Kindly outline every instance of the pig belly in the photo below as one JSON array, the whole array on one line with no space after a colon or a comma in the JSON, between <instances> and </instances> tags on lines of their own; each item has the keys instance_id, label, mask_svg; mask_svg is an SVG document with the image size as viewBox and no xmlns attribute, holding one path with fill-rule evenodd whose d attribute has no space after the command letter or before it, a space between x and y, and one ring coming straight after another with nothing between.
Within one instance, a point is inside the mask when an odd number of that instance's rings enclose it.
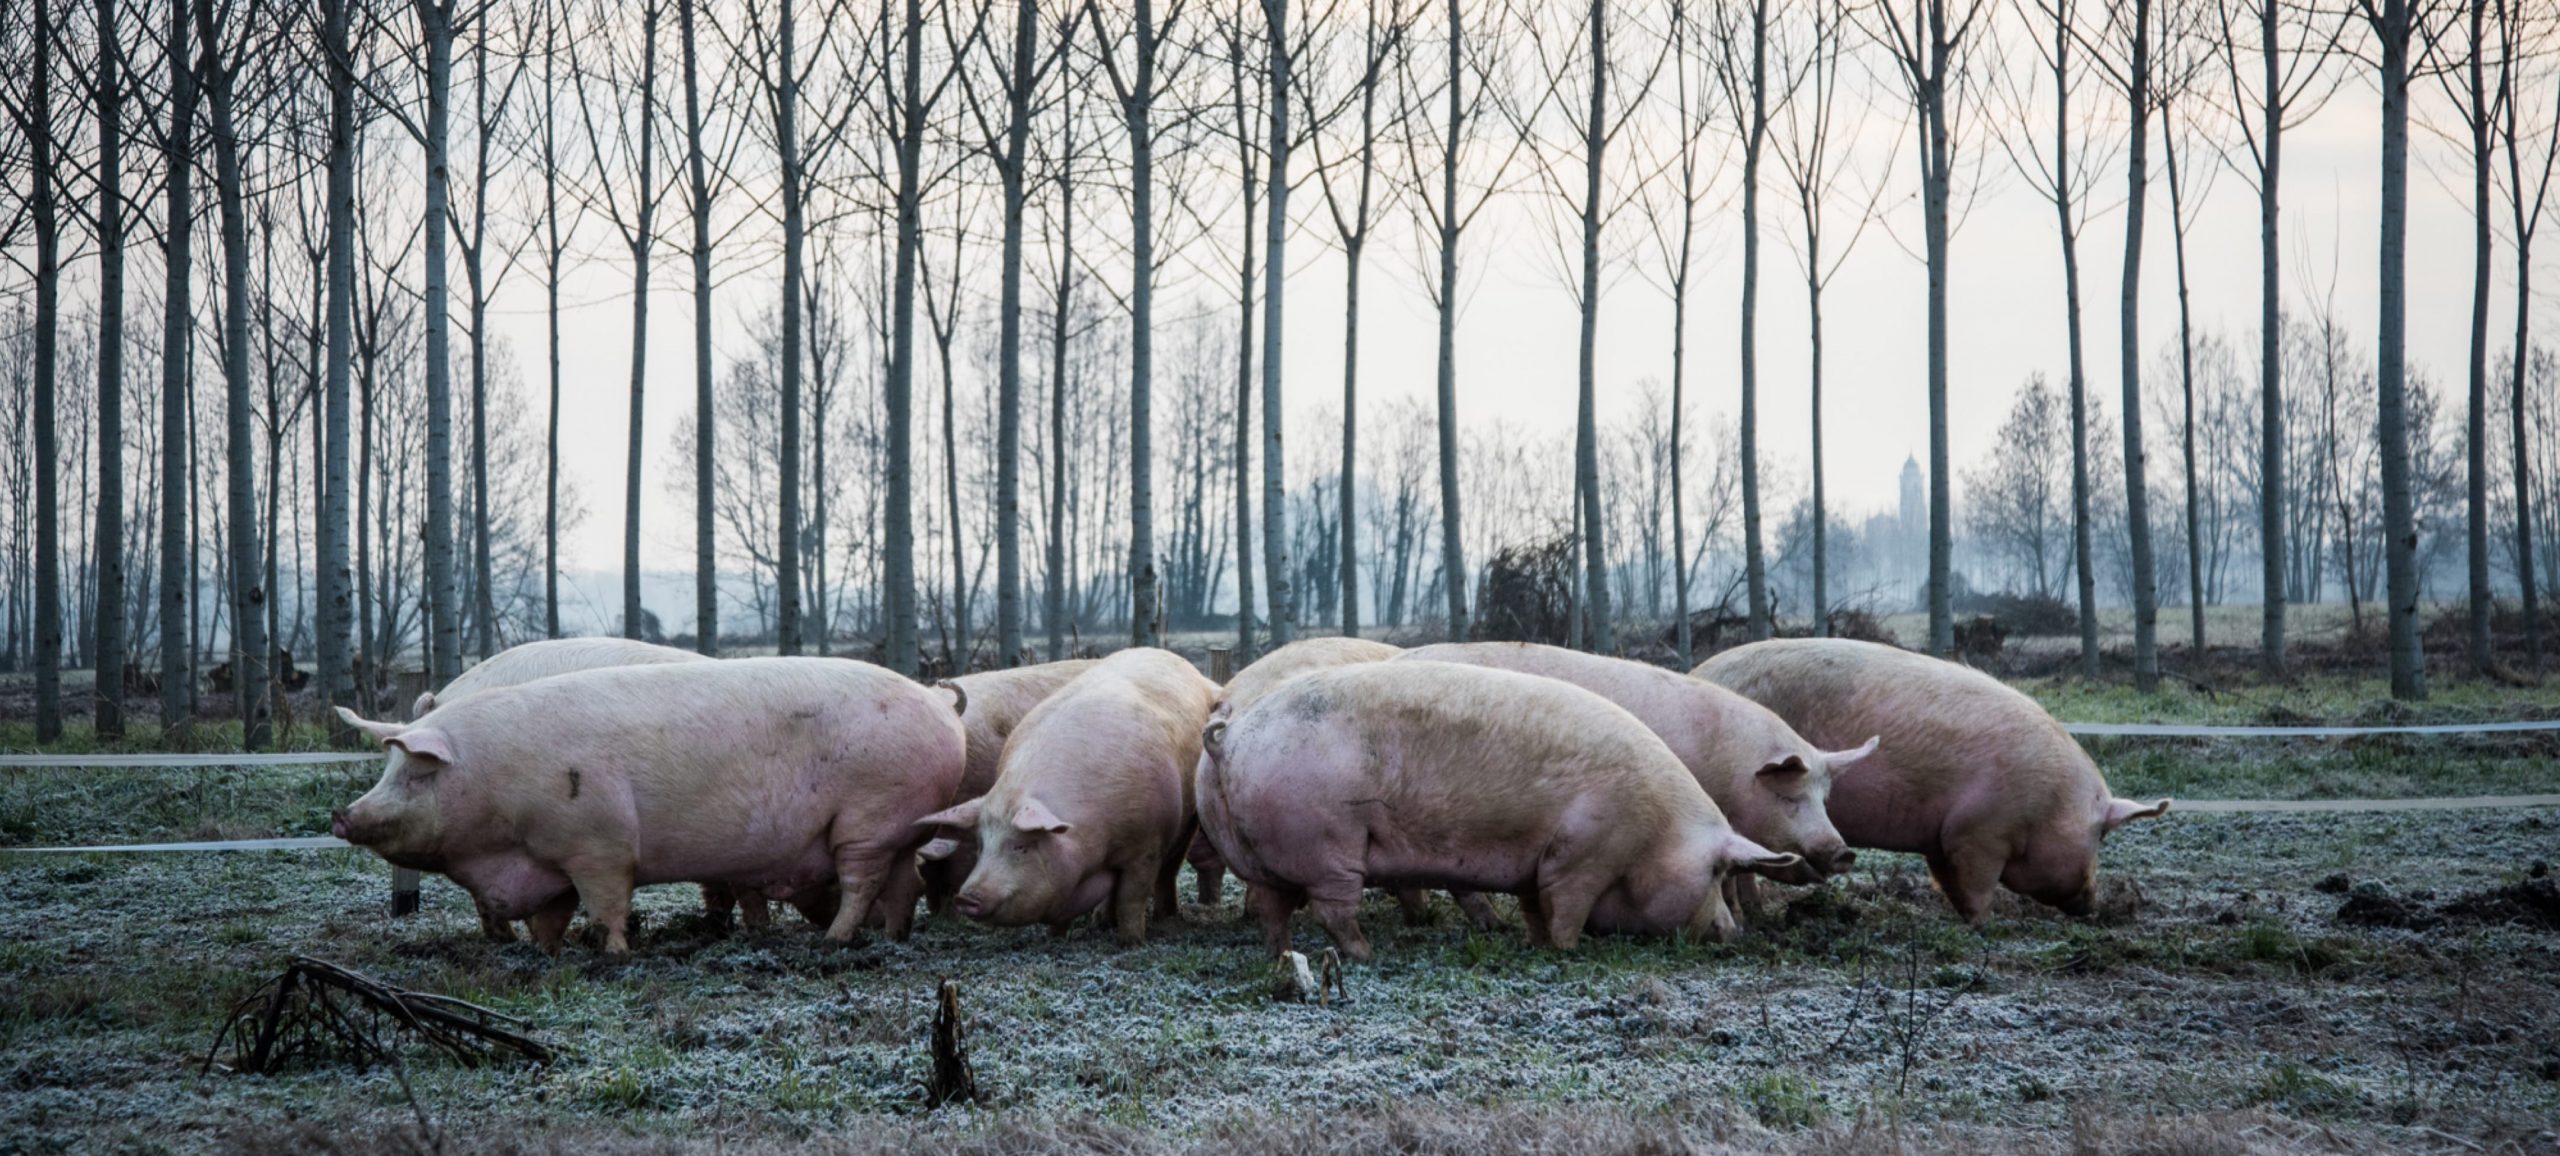
<instances>
[{"instance_id":1,"label":"pig belly","mask_svg":"<svg viewBox=\"0 0 2560 1156\"><path fill-rule=\"evenodd\" d=\"M1914 790L1914 772L1872 757L1835 783L1825 806L1830 818L1846 843L1857 848L1932 854L1939 851L1948 810L1944 802Z\"/></svg>"},{"instance_id":2,"label":"pig belly","mask_svg":"<svg viewBox=\"0 0 2560 1156\"><path fill-rule=\"evenodd\" d=\"M1427 846L1393 832L1373 832L1367 847L1361 874L1371 885L1508 892L1535 884L1544 845Z\"/></svg>"},{"instance_id":3,"label":"pig belly","mask_svg":"<svg viewBox=\"0 0 2560 1156\"><path fill-rule=\"evenodd\" d=\"M1639 899L1622 883L1608 889L1595 904L1587 921L1587 930L1606 934L1665 935L1684 929L1702 897L1693 894L1683 895L1670 892L1659 892Z\"/></svg>"},{"instance_id":4,"label":"pig belly","mask_svg":"<svg viewBox=\"0 0 2560 1156\"><path fill-rule=\"evenodd\" d=\"M1048 922L1064 922L1087 914L1103 906L1115 890L1118 875L1116 871L1102 870L1084 877L1063 903L1050 917Z\"/></svg>"},{"instance_id":5,"label":"pig belly","mask_svg":"<svg viewBox=\"0 0 2560 1156\"><path fill-rule=\"evenodd\" d=\"M477 861L457 869L451 877L494 914L507 919L524 919L573 888L566 874L525 856L509 856L501 858Z\"/></svg>"}]
</instances>

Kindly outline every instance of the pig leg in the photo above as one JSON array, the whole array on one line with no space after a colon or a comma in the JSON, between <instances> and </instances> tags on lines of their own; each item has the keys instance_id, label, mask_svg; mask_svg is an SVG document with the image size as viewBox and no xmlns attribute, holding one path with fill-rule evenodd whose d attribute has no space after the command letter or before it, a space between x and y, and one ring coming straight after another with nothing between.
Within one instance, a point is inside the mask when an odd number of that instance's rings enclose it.
<instances>
[{"instance_id":1,"label":"pig leg","mask_svg":"<svg viewBox=\"0 0 2560 1156\"><path fill-rule=\"evenodd\" d=\"M1577 946L1585 925L1602 889L1570 875L1547 883L1539 893L1540 917L1547 926L1549 944L1558 950L1571 951Z\"/></svg>"},{"instance_id":2,"label":"pig leg","mask_svg":"<svg viewBox=\"0 0 2560 1156\"><path fill-rule=\"evenodd\" d=\"M916 903L923 888L921 876L913 869L893 870L880 895L878 906L882 909L884 930L892 941L905 942L911 931Z\"/></svg>"},{"instance_id":3,"label":"pig leg","mask_svg":"<svg viewBox=\"0 0 2560 1156\"><path fill-rule=\"evenodd\" d=\"M1502 920L1491 906L1488 898L1482 893L1466 891L1452 893L1462 912L1478 930L1489 932L1502 927Z\"/></svg>"},{"instance_id":4,"label":"pig leg","mask_svg":"<svg viewBox=\"0 0 2560 1156\"><path fill-rule=\"evenodd\" d=\"M1198 902L1205 906L1214 906L1221 903L1226 867L1214 848L1205 837L1195 835L1188 848L1187 858L1195 873L1195 892Z\"/></svg>"},{"instance_id":5,"label":"pig leg","mask_svg":"<svg viewBox=\"0 0 2560 1156\"><path fill-rule=\"evenodd\" d=\"M578 907L578 896L574 890L560 896L536 910L526 921L532 940L541 951L555 957L560 954L567 929Z\"/></svg>"},{"instance_id":6,"label":"pig leg","mask_svg":"<svg viewBox=\"0 0 2560 1156\"><path fill-rule=\"evenodd\" d=\"M1358 906L1365 882L1355 874L1321 881L1307 889L1309 901L1317 919L1343 954L1353 960L1365 963L1372 959L1372 950L1357 923Z\"/></svg>"},{"instance_id":7,"label":"pig leg","mask_svg":"<svg viewBox=\"0 0 2560 1156\"><path fill-rule=\"evenodd\" d=\"M632 867L626 863L602 864L582 863L569 866L568 873L577 899L586 906L592 919L606 929L605 953L609 955L628 954L627 925L634 885Z\"/></svg>"},{"instance_id":8,"label":"pig leg","mask_svg":"<svg viewBox=\"0 0 2560 1156\"><path fill-rule=\"evenodd\" d=\"M1431 909L1426 892L1420 887L1402 886L1390 890L1398 906L1404 924L1410 927L1429 926L1436 923L1436 913Z\"/></svg>"},{"instance_id":9,"label":"pig leg","mask_svg":"<svg viewBox=\"0 0 2560 1156\"><path fill-rule=\"evenodd\" d=\"M484 938L493 943L514 943L517 937L511 921L496 915L490 906L475 895L473 900Z\"/></svg>"},{"instance_id":10,"label":"pig leg","mask_svg":"<svg viewBox=\"0 0 2560 1156\"><path fill-rule=\"evenodd\" d=\"M724 934L731 926L737 902L737 893L726 884L704 883L700 885L702 905L709 922Z\"/></svg>"},{"instance_id":11,"label":"pig leg","mask_svg":"<svg viewBox=\"0 0 2560 1156\"><path fill-rule=\"evenodd\" d=\"M1529 942L1532 947L1548 947L1553 945L1540 893L1533 887L1515 893L1523 918Z\"/></svg>"},{"instance_id":12,"label":"pig leg","mask_svg":"<svg viewBox=\"0 0 2560 1156\"><path fill-rule=\"evenodd\" d=\"M841 899L825 937L836 942L850 942L887 882L890 872L879 856L849 843L835 849Z\"/></svg>"},{"instance_id":13,"label":"pig leg","mask_svg":"<svg viewBox=\"0 0 2560 1156\"><path fill-rule=\"evenodd\" d=\"M1185 863L1185 856L1167 854L1160 862L1154 890L1155 915L1165 923L1181 923L1178 897L1178 882L1180 873ZM1214 872L1222 885L1224 870L1222 864L1216 864L1212 853L1213 866L1205 869L1194 863L1193 867L1203 891L1209 890L1210 872ZM1216 903L1215 898L1205 898L1204 903Z\"/></svg>"},{"instance_id":14,"label":"pig leg","mask_svg":"<svg viewBox=\"0 0 2560 1156\"><path fill-rule=\"evenodd\" d=\"M1970 925L1979 926L1987 918L2006 856L2001 849L1964 847L1956 851L1926 856L1932 877L1959 917Z\"/></svg>"},{"instance_id":15,"label":"pig leg","mask_svg":"<svg viewBox=\"0 0 2560 1156\"><path fill-rule=\"evenodd\" d=\"M1289 924L1294 911L1306 901L1304 892L1283 887L1247 884L1244 905L1261 929L1267 951L1275 958L1291 949Z\"/></svg>"},{"instance_id":16,"label":"pig leg","mask_svg":"<svg viewBox=\"0 0 2560 1156\"><path fill-rule=\"evenodd\" d=\"M1161 901L1172 893L1173 875L1164 868L1172 867L1178 870L1178 862L1167 862L1163 855L1149 855L1121 869L1114 880L1111 912L1118 941L1126 947L1145 943L1148 908L1151 900Z\"/></svg>"}]
</instances>

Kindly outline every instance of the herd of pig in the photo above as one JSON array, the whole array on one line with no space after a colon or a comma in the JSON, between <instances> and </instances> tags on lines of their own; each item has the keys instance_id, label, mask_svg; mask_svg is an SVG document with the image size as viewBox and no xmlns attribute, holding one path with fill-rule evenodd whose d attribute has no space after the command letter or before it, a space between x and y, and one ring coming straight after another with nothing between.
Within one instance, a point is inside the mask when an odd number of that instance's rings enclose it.
<instances>
[{"instance_id":1,"label":"herd of pig","mask_svg":"<svg viewBox=\"0 0 2560 1156\"><path fill-rule=\"evenodd\" d=\"M501 652L420 701L406 725L344 716L389 752L379 783L331 818L334 834L397 865L446 875L470 893L490 938L513 941L515 920L553 952L582 904L612 953L625 952L635 887L697 883L709 908L763 926L768 901L786 901L842 941L867 924L903 939L918 904L1000 926L1043 924L1060 934L1088 913L1141 943L1150 917L1175 918L1177 873L1187 861L1208 904L1232 871L1272 953L1288 950L1291 917L1306 907L1347 957L1371 955L1356 916L1366 888L1390 890L1411 919L1427 916L1423 890L1446 889L1481 927L1500 924L1484 894L1513 894L1532 943L1570 950L1585 932L1730 936L1756 902L1756 878L1815 885L1867 848L1919 853L1960 917L1981 921L1999 885L2075 915L2093 907L2097 846L2110 830L2169 808L2114 797L2088 755L2030 698L1970 668L1871 643L1813 639L1760 642L1726 651L1687 675L1636 662L1517 642L1403 648L1331 637L1282 646L1219 687L1175 653L1153 649L969 675L926 686L863 662L823 658L714 659L636 642L600 638L538 642Z\"/></svg>"}]
</instances>

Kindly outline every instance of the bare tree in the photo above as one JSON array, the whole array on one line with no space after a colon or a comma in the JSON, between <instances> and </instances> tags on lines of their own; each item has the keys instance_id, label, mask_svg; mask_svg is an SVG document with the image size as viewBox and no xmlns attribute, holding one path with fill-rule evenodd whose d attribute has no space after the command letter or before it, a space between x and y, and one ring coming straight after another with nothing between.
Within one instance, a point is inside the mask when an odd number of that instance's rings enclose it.
<instances>
[{"instance_id":1,"label":"bare tree","mask_svg":"<svg viewBox=\"0 0 2560 1156\"><path fill-rule=\"evenodd\" d=\"M1154 521L1154 459L1153 430L1155 293L1159 262L1155 249L1155 170L1160 92L1184 56L1168 56L1167 43L1176 39L1186 4L1176 0L1159 20L1153 0L1136 0L1125 33L1113 30L1099 5L1088 0L1084 11L1094 27L1099 55L1129 141L1131 287L1127 298L1131 321L1130 348L1131 527L1127 564L1131 595L1131 645L1159 646L1162 603ZM1122 67L1119 46L1125 40L1129 44L1130 62Z\"/></svg>"},{"instance_id":2,"label":"bare tree","mask_svg":"<svg viewBox=\"0 0 2560 1156\"><path fill-rule=\"evenodd\" d=\"M1785 105L1794 78L1781 76L1773 83L1768 67L1772 0L1747 0L1747 26L1738 5L1717 5L1712 20L1716 76L1742 144L1742 207L1743 252L1738 345L1740 401L1739 422L1744 565L1750 637L1768 639L1773 628L1763 541L1758 459L1757 328L1760 164L1774 107Z\"/></svg>"},{"instance_id":3,"label":"bare tree","mask_svg":"<svg viewBox=\"0 0 2560 1156\"><path fill-rule=\"evenodd\" d=\"M2527 374L2535 355L2530 340L2533 241L2544 214L2555 173L2560 167L2560 78L2547 67L2560 25L2545 9L2538 24L2530 13L2535 6L2516 0L2494 0L2500 49L2498 146L2507 160L2502 192L2508 212L2515 255L2516 308L2510 398L2510 444L2516 504L2515 559L2530 667L2538 672L2544 659L2535 566L2531 453L2528 433ZM2538 122L2523 118L2535 79L2550 89L2551 97ZM2546 65L2537 73L2526 70L2536 60Z\"/></svg>"},{"instance_id":4,"label":"bare tree","mask_svg":"<svg viewBox=\"0 0 2560 1156\"><path fill-rule=\"evenodd\" d=\"M663 0L647 0L642 12L640 40L636 47L612 43L582 52L587 36L571 36L569 52L571 70L580 80L578 106L595 180L582 194L588 205L599 207L618 232L632 263L632 331L624 518L622 634L628 638L641 638L645 616L640 593L640 506L644 461L644 410L650 264L656 237L656 214L666 191L657 167L659 33ZM594 30L600 38L611 30L600 27ZM600 8L599 19L616 9ZM629 73L638 70L636 88Z\"/></svg>"},{"instance_id":5,"label":"bare tree","mask_svg":"<svg viewBox=\"0 0 2560 1156\"><path fill-rule=\"evenodd\" d=\"M2259 465L2262 498L2259 521L2262 579L2261 668L2272 676L2285 668L2287 590L2284 375L2279 213L2284 133L2308 119L2335 89L2336 78L2322 67L2336 46L2341 22L2321 18L2289 0L2218 0L2215 6L2216 53L2225 68L2233 120L2242 147L2224 156L2258 196L2260 245L2260 364ZM2243 65L2254 55L2256 76ZM2255 46L2244 39L2254 30Z\"/></svg>"},{"instance_id":6,"label":"bare tree","mask_svg":"<svg viewBox=\"0 0 2560 1156\"><path fill-rule=\"evenodd\" d=\"M2417 619L2420 591L2411 471L2406 342L2406 255L2409 95L2417 78L2445 65L2433 47L2445 34L2440 25L2456 6L2448 0L2354 0L2353 10L2373 40L2382 107L2376 436L2379 443L2392 693L2396 699L2413 700L2426 697L2422 643Z\"/></svg>"},{"instance_id":7,"label":"bare tree","mask_svg":"<svg viewBox=\"0 0 2560 1156\"><path fill-rule=\"evenodd\" d=\"M1862 21L1867 35L1893 56L1895 72L1915 113L1921 166L1924 254L1928 270L1927 370L1931 460L1929 483L1929 650L1944 656L1953 646L1951 591L1952 511L1947 418L1947 288L1950 224L1963 100L1967 98L1975 55L1985 49L1973 37L1988 34L1976 25L1990 13L1985 0L1914 0L1908 14L1883 1L1867 9Z\"/></svg>"},{"instance_id":8,"label":"bare tree","mask_svg":"<svg viewBox=\"0 0 2560 1156\"><path fill-rule=\"evenodd\" d=\"M1673 0L1668 16L1667 35L1672 80L1669 119L1661 123L1669 134L1665 170L1677 173L1677 184L1662 180L1647 181L1643 188L1659 204L1648 214L1671 306L1671 377L1668 454L1676 649L1684 668L1693 662L1685 491L1684 433L1686 426L1687 317L1702 204L1709 195L1713 178L1707 170L1714 157L1709 135L1720 114L1713 104L1713 57L1703 49L1700 23L1688 0ZM1814 332L1815 367L1815 472L1818 495L1820 482L1820 328L1817 308ZM1821 621L1820 596L1817 592L1816 621ZM1821 145L1811 145L1818 165ZM1817 561L1816 589L1820 591L1820 565Z\"/></svg>"},{"instance_id":9,"label":"bare tree","mask_svg":"<svg viewBox=\"0 0 2560 1156\"><path fill-rule=\"evenodd\" d=\"M191 392L193 231L194 227L195 124L199 100L190 37L192 22L184 0L170 0L166 44L169 79L168 126L161 139L165 169L166 218L163 225L164 271L161 384L159 632L160 720L164 729L181 723L192 707L187 691L193 682L185 620L195 581L196 556L190 547L189 470L191 439L187 419ZM329 526L345 524L342 504L334 522L324 517L322 545L323 603L343 611L344 537L337 539L338 553L330 554ZM344 85L344 3L334 1L325 11L337 35L331 42L333 116L337 115ZM337 131L333 120L331 211L339 204ZM321 657L324 690L336 688L329 678L331 632L324 627ZM332 361L333 372L343 364L343 346L336 346ZM344 377L332 379L342 406ZM343 490L343 475L333 476L332 494ZM338 603L331 603L331 576L336 575ZM343 436L336 445L343 465ZM345 659L341 633L339 660Z\"/></svg>"},{"instance_id":10,"label":"bare tree","mask_svg":"<svg viewBox=\"0 0 2560 1156\"><path fill-rule=\"evenodd\" d=\"M94 560L95 593L93 679L94 729L99 739L119 739L124 733L122 675L126 660L124 445L123 427L125 228L128 206L123 187L125 81L119 67L123 44L115 0L98 0L95 6L93 98L96 106L98 159L95 171L97 202L92 215L98 247L97 437L98 473Z\"/></svg>"},{"instance_id":11,"label":"bare tree","mask_svg":"<svg viewBox=\"0 0 2560 1156\"><path fill-rule=\"evenodd\" d=\"M33 435L35 519L34 639L36 678L35 737L39 743L59 740L62 732L60 685L62 659L57 404L60 268L60 198L55 114L52 101L53 46L58 34L50 0L33 0L26 33L32 44L24 91L12 94L9 112L27 148L31 188L26 197L34 244L34 310Z\"/></svg>"},{"instance_id":12,"label":"bare tree","mask_svg":"<svg viewBox=\"0 0 2560 1156\"><path fill-rule=\"evenodd\" d=\"M1840 83L1845 71L1850 12L1843 0L1812 0L1808 25L1799 23L1800 39L1789 51L1803 77L1782 110L1786 128L1779 138L1778 162L1795 193L1803 236L1796 253L1808 296L1811 436L1811 612L1815 636L1828 636L1830 607L1829 513L1825 485L1823 389L1824 381L1823 294L1874 220L1886 185L1870 181L1836 252L1826 252L1830 203L1844 180L1855 175L1853 148L1863 125L1863 104L1850 111L1852 118L1843 122ZM1679 531L1679 416L1676 388L1673 424L1675 566L1684 566L1685 540ZM1686 589L1681 600L1683 658L1687 661ZM1685 570L1676 579L1686 584Z\"/></svg>"},{"instance_id":13,"label":"bare tree","mask_svg":"<svg viewBox=\"0 0 2560 1156\"><path fill-rule=\"evenodd\" d=\"M2104 131L2104 119L2090 115L2077 100L2081 74L2073 71L2072 46L2083 32L2072 0L2030 0L2027 9L2051 29L2049 46L2040 33L2033 46L2052 82L2053 144L2050 160L2028 141L2037 91L2033 72L2007 71L2004 90L2020 140L2013 144L2005 135L2001 142L2017 169L2055 208L2063 264L2071 470L2071 529L2083 676L2095 678L2099 669L2096 575L2093 557L2086 383L2078 239L2089 218L2088 191L2113 154L2115 139ZM2072 144L2077 131L2081 146L2075 153Z\"/></svg>"},{"instance_id":14,"label":"bare tree","mask_svg":"<svg viewBox=\"0 0 2560 1156\"><path fill-rule=\"evenodd\" d=\"M694 308L695 422L695 536L696 650L715 657L719 650L718 575L712 478L718 423L710 418L714 391L711 345L712 308L711 237L712 187L704 149L696 0L678 0ZM779 544L786 576L797 573L796 536L791 531L797 500L797 347L800 199L796 167L795 76L791 55L793 16L791 0L779 4L781 59L775 100L785 221L783 456L781 484L784 527ZM778 645L781 654L797 653L797 583L785 580L780 586L783 615Z\"/></svg>"},{"instance_id":15,"label":"bare tree","mask_svg":"<svg viewBox=\"0 0 2560 1156\"><path fill-rule=\"evenodd\" d=\"M203 46L200 68L210 115L224 254L223 356L226 385L228 559L232 653L237 709L243 723L243 749L260 750L273 742L268 689L268 647L264 610L269 593L261 586L249 382L249 245L243 156L246 145L237 103L237 80L246 63L258 58L247 38L256 24L235 12L228 21L216 19L215 0L196 0L196 29ZM219 33L227 23L240 34L226 46ZM431 200L431 213L442 208Z\"/></svg>"},{"instance_id":16,"label":"bare tree","mask_svg":"<svg viewBox=\"0 0 2560 1156\"><path fill-rule=\"evenodd\" d=\"M1422 74L1417 52L1400 53L1398 74L1409 107L1418 109L1436 96L1445 110L1436 123L1413 117L1401 138L1407 161L1398 176L1407 194L1403 199L1422 229L1430 234L1434 264L1422 277L1438 322L1437 374L1441 563L1449 639L1464 640L1470 633L1460 485L1455 326L1460 297L1459 248L1467 229L1505 187L1510 167L1526 144L1520 135L1481 150L1484 121L1500 110L1504 45L1484 28L1469 36L1462 0L1446 0L1445 35L1440 45L1443 67L1437 78Z\"/></svg>"}]
</instances>

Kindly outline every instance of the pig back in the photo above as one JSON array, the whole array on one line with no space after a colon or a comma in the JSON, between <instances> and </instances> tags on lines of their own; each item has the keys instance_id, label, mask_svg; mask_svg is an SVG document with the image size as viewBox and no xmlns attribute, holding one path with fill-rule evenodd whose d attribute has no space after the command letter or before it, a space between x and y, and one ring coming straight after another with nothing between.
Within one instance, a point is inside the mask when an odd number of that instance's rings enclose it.
<instances>
[{"instance_id":1,"label":"pig back","mask_svg":"<svg viewBox=\"0 0 2560 1156\"><path fill-rule=\"evenodd\" d=\"M1404 652L1400 648L1384 643L1350 637L1327 637L1298 640L1268 653L1230 678L1221 696L1232 712L1242 710L1287 680L1301 674L1355 664L1386 661Z\"/></svg>"},{"instance_id":2,"label":"pig back","mask_svg":"<svg viewBox=\"0 0 2560 1156\"><path fill-rule=\"evenodd\" d=\"M965 801L984 795L996 778L1002 750L1008 738L1034 708L1097 663L1095 659L1072 659L1002 670L982 672L946 680L967 695L962 719L967 734L967 767L953 802Z\"/></svg>"},{"instance_id":3,"label":"pig back","mask_svg":"<svg viewBox=\"0 0 2560 1156\"><path fill-rule=\"evenodd\" d=\"M1144 833L1170 840L1191 814L1193 774L1200 752L1200 733L1217 687L1181 656L1155 648L1131 648L1102 659L1031 708L1005 743L989 798L1003 813L1028 794L1072 824L1134 836Z\"/></svg>"},{"instance_id":4,"label":"pig back","mask_svg":"<svg viewBox=\"0 0 2560 1156\"><path fill-rule=\"evenodd\" d=\"M560 674L613 667L710 662L717 660L698 653L624 638L571 638L533 641L503 650L466 670L441 689L432 693L422 705L432 708L471 693L523 683Z\"/></svg>"}]
</instances>

